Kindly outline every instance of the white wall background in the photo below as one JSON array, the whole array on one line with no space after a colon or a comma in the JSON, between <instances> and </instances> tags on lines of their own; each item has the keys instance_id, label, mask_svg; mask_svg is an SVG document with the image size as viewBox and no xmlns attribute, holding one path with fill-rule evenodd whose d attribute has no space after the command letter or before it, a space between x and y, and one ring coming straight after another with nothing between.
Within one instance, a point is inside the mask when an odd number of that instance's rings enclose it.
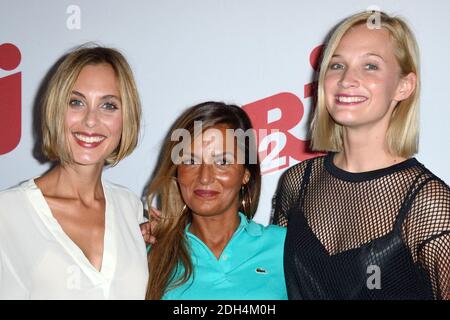
<instances>
[{"instance_id":1,"label":"white wall background","mask_svg":"<svg viewBox=\"0 0 450 320\"><path fill-rule=\"evenodd\" d=\"M120 49L126 56L134 70L140 92L144 113L142 139L136 151L116 167L105 171L106 179L127 186L139 195L154 168L163 135L180 112L187 107L206 100L219 100L244 105L281 92L292 92L303 101L306 114L310 108L309 100L303 98L303 86L310 82L313 71L309 63L309 54L314 47L321 44L328 31L339 21L349 15L375 5L388 13L401 15L409 22L418 39L422 61L421 134L419 160L448 184L450 183L450 110L448 88L450 73L449 53L450 49L450 2L443 0L420 1L416 0L342 0L338 1L324 0L309 1L291 0L166 0L133 1L103 0L92 1L42 0L38 1L12 0L0 0L0 43L14 43L22 53L22 63L13 71L0 70L0 77L22 71L22 134L20 144L11 152L0 156L0 190L32 177L40 175L49 167L33 159L32 107L39 84L51 66L69 49L87 41L94 41ZM263 224L268 222L272 196L282 170L263 176L263 188L259 210L255 219ZM67 24L72 14L66 11L71 4L80 8L80 29L68 29ZM291 132L298 137L305 137L305 120Z\"/></svg>"}]
</instances>

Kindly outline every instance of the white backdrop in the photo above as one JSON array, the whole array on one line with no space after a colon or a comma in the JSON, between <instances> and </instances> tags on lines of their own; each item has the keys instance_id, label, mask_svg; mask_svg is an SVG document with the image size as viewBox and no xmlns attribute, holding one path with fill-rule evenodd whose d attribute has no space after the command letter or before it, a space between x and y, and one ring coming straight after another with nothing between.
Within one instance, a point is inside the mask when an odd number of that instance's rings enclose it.
<instances>
[{"instance_id":1,"label":"white backdrop","mask_svg":"<svg viewBox=\"0 0 450 320\"><path fill-rule=\"evenodd\" d=\"M41 81L52 65L69 49L87 41L93 41L120 49L128 59L135 73L143 106L143 131L139 146L133 154L114 168L105 171L106 179L126 186L140 195L155 166L162 138L177 115L185 108L205 100L216 100L245 105L276 95L270 111L261 114L263 121L280 123L290 109L277 104L291 98L304 106L304 117L290 129L289 145L274 160L285 161L286 166L264 175L260 207L255 219L264 224L268 223L271 207L271 201L279 176L288 166L297 162L293 146L306 138L306 128L311 98L305 96L305 85L311 82L314 73L309 61L310 52L322 42L327 33L340 20L353 13L375 6L388 13L401 15L409 22L418 39L422 61L421 132L419 160L448 184L450 183L450 110L448 92L450 65L448 56L450 51L450 1L376 0L305 1L295 0L175 0L121 1L102 0L90 1L42 0L38 1L12 0L0 0L0 44L13 43L21 52L21 63L12 70L0 70L0 83L7 77L20 72L21 80L22 114L20 143L11 151L0 155L0 190L32 177L40 175L48 168L48 164L40 164L33 156L32 111L35 97ZM9 93L1 86L0 97L7 97ZM7 107L4 102L0 107L0 113Z\"/></svg>"}]
</instances>

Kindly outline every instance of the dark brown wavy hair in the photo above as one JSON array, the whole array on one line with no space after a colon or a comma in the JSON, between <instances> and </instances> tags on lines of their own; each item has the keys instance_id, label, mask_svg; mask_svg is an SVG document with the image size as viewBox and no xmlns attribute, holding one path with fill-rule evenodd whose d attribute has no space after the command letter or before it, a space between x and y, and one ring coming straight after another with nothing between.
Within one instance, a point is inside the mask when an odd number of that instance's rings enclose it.
<instances>
[{"instance_id":1,"label":"dark brown wavy hair","mask_svg":"<svg viewBox=\"0 0 450 320\"><path fill-rule=\"evenodd\" d=\"M185 229L191 218L192 212L185 204L182 198L177 181L177 166L172 159L172 151L179 142L173 140L171 136L175 129L186 129L194 139L194 126L196 121L202 121L202 130L222 124L231 129L240 129L246 132L254 132L251 122L244 110L237 106L223 103L210 101L196 105L186 110L176 121L163 143L163 147L157 168L147 189L147 195L149 206L155 198L159 201L161 208L161 219L153 233L157 240L148 255L149 278L146 299L161 299L166 292L185 283L192 276L193 267L185 235ZM245 160L244 167L250 172L250 178L240 195L241 207L238 209L250 219L254 216L258 206L261 184L260 168L257 153L255 137L250 136L244 140L244 146L240 146L245 152Z\"/></svg>"}]
</instances>

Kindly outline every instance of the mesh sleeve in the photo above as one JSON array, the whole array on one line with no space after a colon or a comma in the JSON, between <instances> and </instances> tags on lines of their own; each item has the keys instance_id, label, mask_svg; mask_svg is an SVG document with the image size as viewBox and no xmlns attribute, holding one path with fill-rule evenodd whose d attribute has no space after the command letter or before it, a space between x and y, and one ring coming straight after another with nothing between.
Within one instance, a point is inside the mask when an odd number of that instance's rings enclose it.
<instances>
[{"instance_id":1,"label":"mesh sleeve","mask_svg":"<svg viewBox=\"0 0 450 320\"><path fill-rule=\"evenodd\" d=\"M407 222L405 231L406 237L406 241L412 250L413 258L419 262L428 272L432 285L434 294L437 299L450 299L450 189L446 184L439 180L431 180L419 192L411 208L410 217Z\"/></svg>"},{"instance_id":2,"label":"mesh sleeve","mask_svg":"<svg viewBox=\"0 0 450 320\"><path fill-rule=\"evenodd\" d=\"M304 173L305 161L290 168L284 172L280 178L277 190L275 195L273 199L273 216L272 223L280 226L287 227L288 221L288 212L297 202L299 198L303 175Z\"/></svg>"}]
</instances>

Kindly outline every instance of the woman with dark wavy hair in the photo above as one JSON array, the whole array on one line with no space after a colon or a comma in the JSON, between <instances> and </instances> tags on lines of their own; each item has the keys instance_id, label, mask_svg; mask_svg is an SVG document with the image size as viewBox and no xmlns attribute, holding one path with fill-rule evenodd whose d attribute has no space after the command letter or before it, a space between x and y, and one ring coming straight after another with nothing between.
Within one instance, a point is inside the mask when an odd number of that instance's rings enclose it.
<instances>
[{"instance_id":1,"label":"woman with dark wavy hair","mask_svg":"<svg viewBox=\"0 0 450 320\"><path fill-rule=\"evenodd\" d=\"M251 220L257 209L261 183L261 178L254 133L249 118L240 107L217 102L205 102L188 109L178 118L164 144L159 166L148 188L149 205L156 196L161 204L160 218L152 234L158 240L152 246L148 256L150 276L147 291L147 299L287 299L283 268L283 248L286 230L276 226L263 227Z\"/></svg>"}]
</instances>

